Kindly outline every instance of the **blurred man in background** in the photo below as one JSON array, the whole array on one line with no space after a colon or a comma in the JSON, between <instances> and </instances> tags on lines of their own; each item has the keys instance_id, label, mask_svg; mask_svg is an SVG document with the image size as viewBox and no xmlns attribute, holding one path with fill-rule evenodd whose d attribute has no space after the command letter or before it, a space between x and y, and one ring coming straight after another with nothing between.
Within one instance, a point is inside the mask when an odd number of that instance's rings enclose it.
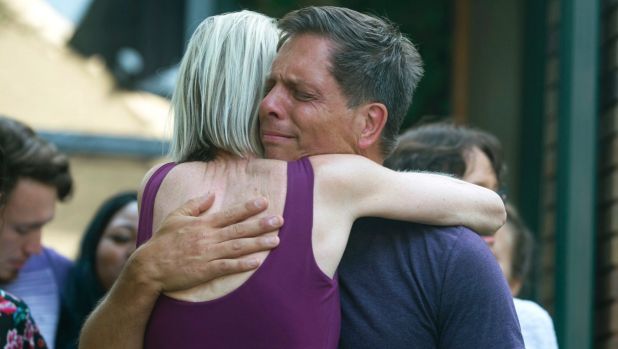
<instances>
[{"instance_id":1,"label":"blurred man in background","mask_svg":"<svg viewBox=\"0 0 618 349\"><path fill-rule=\"evenodd\" d=\"M65 279L71 266L71 261L50 249L44 248L41 243L42 228L54 218L56 201L65 201L72 192L73 183L69 170L68 158L57 150L54 146L36 135L31 128L15 120L0 116L0 146L4 151L4 165L7 172L4 185L5 206L0 212L0 287L21 298L30 306L33 316L49 346L53 347L59 313L60 296Z\"/></svg>"}]
</instances>

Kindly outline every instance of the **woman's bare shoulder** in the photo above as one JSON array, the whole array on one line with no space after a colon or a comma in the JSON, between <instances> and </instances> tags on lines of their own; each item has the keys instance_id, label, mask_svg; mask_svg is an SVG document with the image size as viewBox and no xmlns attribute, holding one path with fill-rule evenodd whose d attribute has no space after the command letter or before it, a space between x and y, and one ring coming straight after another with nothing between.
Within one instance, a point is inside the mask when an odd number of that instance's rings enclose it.
<instances>
[{"instance_id":1,"label":"woman's bare shoulder","mask_svg":"<svg viewBox=\"0 0 618 349\"><path fill-rule=\"evenodd\" d=\"M167 164L169 162L163 162L155 165L148 170L144 176L140 185L138 193L138 203L141 203L141 198L145 188L148 182L154 173L163 166Z\"/></svg>"}]
</instances>

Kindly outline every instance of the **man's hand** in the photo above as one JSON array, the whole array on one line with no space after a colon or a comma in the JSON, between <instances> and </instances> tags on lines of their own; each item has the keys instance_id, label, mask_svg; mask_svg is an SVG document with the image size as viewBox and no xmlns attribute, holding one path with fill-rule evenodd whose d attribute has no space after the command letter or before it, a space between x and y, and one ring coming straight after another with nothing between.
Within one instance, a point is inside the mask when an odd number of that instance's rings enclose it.
<instances>
[{"instance_id":1,"label":"man's hand","mask_svg":"<svg viewBox=\"0 0 618 349\"><path fill-rule=\"evenodd\" d=\"M146 325L154 304L161 293L187 289L221 276L250 270L259 267L257 261L242 257L254 252L272 249L278 244L278 238L261 236L265 233L277 230L283 223L283 218L279 216L249 219L267 208L267 200L261 198L214 213L205 213L213 204L214 196L211 195L191 200L169 215L163 222L160 228L149 241L136 250L128 261L123 271L108 294L86 321L81 333L79 347L92 349L101 348L142 348Z\"/></svg>"},{"instance_id":2,"label":"man's hand","mask_svg":"<svg viewBox=\"0 0 618 349\"><path fill-rule=\"evenodd\" d=\"M145 276L155 283L159 292L171 292L190 288L224 275L247 271L258 267L258 260L242 257L255 252L275 248L279 241L277 236L260 236L264 233L277 230L283 223L283 217L273 216L259 219L245 220L267 209L267 199L259 198L212 214L204 213L213 205L215 195L208 195L203 197L192 199L172 213L164 220L160 228L149 241L138 249L132 258L131 265L138 268L137 275Z\"/></svg>"}]
</instances>

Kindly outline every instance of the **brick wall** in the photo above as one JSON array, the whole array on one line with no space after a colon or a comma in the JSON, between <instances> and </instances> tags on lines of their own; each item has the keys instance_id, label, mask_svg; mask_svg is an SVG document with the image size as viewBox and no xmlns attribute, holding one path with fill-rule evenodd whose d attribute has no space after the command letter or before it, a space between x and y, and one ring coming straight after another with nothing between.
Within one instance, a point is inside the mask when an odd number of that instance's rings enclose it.
<instances>
[{"instance_id":1,"label":"brick wall","mask_svg":"<svg viewBox=\"0 0 618 349\"><path fill-rule=\"evenodd\" d=\"M542 181L542 226L539 236L539 257L540 266L538 288L539 302L551 313L553 313L555 300L555 242L555 224L556 206L555 202L557 143L557 131L559 59L559 38L560 0L548 0L547 39L545 90L545 130L544 159Z\"/></svg>"},{"instance_id":2,"label":"brick wall","mask_svg":"<svg viewBox=\"0 0 618 349\"><path fill-rule=\"evenodd\" d=\"M618 10L617 1L607 0L602 2L602 23L601 32L602 36L601 51L601 90L599 136L599 149L600 153L598 169L599 173L598 182L598 227L597 231L598 247L596 274L597 283L596 304L596 348L618 348L618 171Z\"/></svg>"}]
</instances>

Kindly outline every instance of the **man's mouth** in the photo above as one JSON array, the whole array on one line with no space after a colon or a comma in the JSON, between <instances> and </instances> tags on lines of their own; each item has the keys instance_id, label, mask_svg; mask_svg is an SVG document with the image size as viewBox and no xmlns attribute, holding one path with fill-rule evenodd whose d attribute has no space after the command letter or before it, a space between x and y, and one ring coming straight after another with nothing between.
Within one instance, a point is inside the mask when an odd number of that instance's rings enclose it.
<instances>
[{"instance_id":1,"label":"man's mouth","mask_svg":"<svg viewBox=\"0 0 618 349\"><path fill-rule=\"evenodd\" d=\"M288 134L272 131L263 131L262 134L262 142L277 142L286 141L291 139L295 137Z\"/></svg>"}]
</instances>

